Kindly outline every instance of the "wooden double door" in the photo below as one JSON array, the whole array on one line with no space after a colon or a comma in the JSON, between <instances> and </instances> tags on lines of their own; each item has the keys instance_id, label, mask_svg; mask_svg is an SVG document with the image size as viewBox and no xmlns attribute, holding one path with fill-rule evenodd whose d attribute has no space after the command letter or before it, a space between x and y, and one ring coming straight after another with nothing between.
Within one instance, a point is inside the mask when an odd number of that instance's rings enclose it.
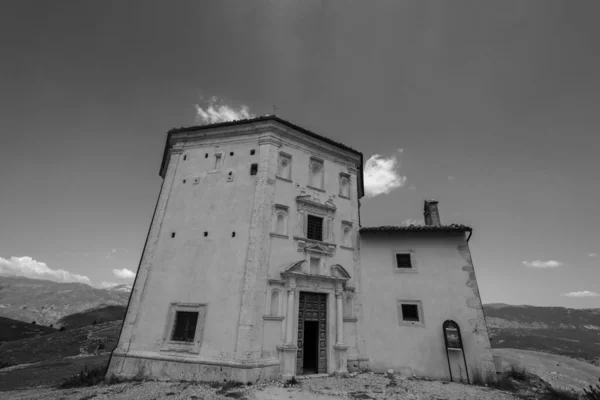
<instances>
[{"instance_id":1,"label":"wooden double door","mask_svg":"<svg viewBox=\"0 0 600 400\"><path fill-rule=\"evenodd\" d=\"M327 294L303 292L300 292L299 301L298 327L297 375L307 374L327 373Z\"/></svg>"}]
</instances>

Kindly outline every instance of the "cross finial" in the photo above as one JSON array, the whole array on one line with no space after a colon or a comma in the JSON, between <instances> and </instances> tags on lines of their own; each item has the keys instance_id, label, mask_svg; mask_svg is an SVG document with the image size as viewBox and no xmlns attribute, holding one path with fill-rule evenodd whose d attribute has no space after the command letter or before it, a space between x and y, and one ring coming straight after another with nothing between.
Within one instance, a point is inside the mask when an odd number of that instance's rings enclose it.
<instances>
[{"instance_id":1,"label":"cross finial","mask_svg":"<svg viewBox=\"0 0 600 400\"><path fill-rule=\"evenodd\" d=\"M277 108L274 104L272 107L273 107L273 114L276 115Z\"/></svg>"}]
</instances>

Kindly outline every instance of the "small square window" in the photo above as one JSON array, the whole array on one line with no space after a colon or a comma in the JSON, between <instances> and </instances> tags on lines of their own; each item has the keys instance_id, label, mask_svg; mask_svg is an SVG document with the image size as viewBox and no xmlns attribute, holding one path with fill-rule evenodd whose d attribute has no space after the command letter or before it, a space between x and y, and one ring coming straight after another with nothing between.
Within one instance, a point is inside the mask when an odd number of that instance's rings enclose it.
<instances>
[{"instance_id":1,"label":"small square window","mask_svg":"<svg viewBox=\"0 0 600 400\"><path fill-rule=\"evenodd\" d=\"M412 268L411 255L410 253L399 253L401 254L396 254L396 258L397 268L405 268L409 269Z\"/></svg>"},{"instance_id":2,"label":"small square window","mask_svg":"<svg viewBox=\"0 0 600 400\"><path fill-rule=\"evenodd\" d=\"M323 218L311 215L307 215L307 238L310 239L321 241L323 240Z\"/></svg>"},{"instance_id":3,"label":"small square window","mask_svg":"<svg viewBox=\"0 0 600 400\"><path fill-rule=\"evenodd\" d=\"M170 338L174 341L187 342L193 342L195 336L198 319L198 312L186 311L177 311L175 317L174 325L173 329L172 338Z\"/></svg>"},{"instance_id":4,"label":"small square window","mask_svg":"<svg viewBox=\"0 0 600 400\"><path fill-rule=\"evenodd\" d=\"M251 149L253 150L250 150L250 155L255 155L255 149Z\"/></svg>"},{"instance_id":5,"label":"small square window","mask_svg":"<svg viewBox=\"0 0 600 400\"><path fill-rule=\"evenodd\" d=\"M230 152L230 156L234 156L234 152Z\"/></svg>"},{"instance_id":6,"label":"small square window","mask_svg":"<svg viewBox=\"0 0 600 400\"><path fill-rule=\"evenodd\" d=\"M402 319L403 321L412 322L420 322L418 306L417 304L403 304L401 305L402 313Z\"/></svg>"}]
</instances>

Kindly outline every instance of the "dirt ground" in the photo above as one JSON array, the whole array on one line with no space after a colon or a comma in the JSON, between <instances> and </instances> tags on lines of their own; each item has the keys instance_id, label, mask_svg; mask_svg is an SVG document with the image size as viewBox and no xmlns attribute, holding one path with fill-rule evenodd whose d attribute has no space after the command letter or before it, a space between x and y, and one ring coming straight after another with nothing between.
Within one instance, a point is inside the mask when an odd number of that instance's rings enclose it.
<instances>
[{"instance_id":1,"label":"dirt ground","mask_svg":"<svg viewBox=\"0 0 600 400\"><path fill-rule=\"evenodd\" d=\"M28 400L37 399L60 400L131 400L135 399L154 400L162 399L177 400L206 400L219 399L224 400L234 398L252 400L273 400L277 399L308 400L376 399L447 400L514 400L519 398L510 393L484 387L454 383L415 380L397 375L391 376L379 374L365 373L350 378L326 377L300 380L298 385L287 387L279 382L266 382L248 386L238 386L224 387L220 385L197 384L177 382L158 382L154 381L121 383L112 385L104 384L90 387L73 389L59 389L48 387L41 387L30 389L12 390L0 392L0 397L4 400Z\"/></svg>"}]
</instances>

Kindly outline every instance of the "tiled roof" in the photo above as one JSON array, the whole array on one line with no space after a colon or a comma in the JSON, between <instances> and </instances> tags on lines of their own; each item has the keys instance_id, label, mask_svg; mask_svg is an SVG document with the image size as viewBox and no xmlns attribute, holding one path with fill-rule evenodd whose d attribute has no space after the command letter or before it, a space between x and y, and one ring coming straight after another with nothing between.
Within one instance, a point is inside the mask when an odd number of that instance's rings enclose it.
<instances>
[{"instance_id":1,"label":"tiled roof","mask_svg":"<svg viewBox=\"0 0 600 400\"><path fill-rule=\"evenodd\" d=\"M367 227L360 228L360 233L375 233L382 232L384 233L409 232L469 232L473 229L465 225L457 224L450 224L452 225L434 226L411 225L405 226L389 226Z\"/></svg>"},{"instance_id":2,"label":"tiled roof","mask_svg":"<svg viewBox=\"0 0 600 400\"><path fill-rule=\"evenodd\" d=\"M181 132L192 131L222 127L264 121L273 120L299 131L307 135L323 141L349 151L353 152L362 156L362 153L348 146L338 142L333 141L333 140L315 133L293 124L274 115L268 115L250 119L244 119L224 122L204 125L169 129L168 134Z\"/></svg>"}]
</instances>

